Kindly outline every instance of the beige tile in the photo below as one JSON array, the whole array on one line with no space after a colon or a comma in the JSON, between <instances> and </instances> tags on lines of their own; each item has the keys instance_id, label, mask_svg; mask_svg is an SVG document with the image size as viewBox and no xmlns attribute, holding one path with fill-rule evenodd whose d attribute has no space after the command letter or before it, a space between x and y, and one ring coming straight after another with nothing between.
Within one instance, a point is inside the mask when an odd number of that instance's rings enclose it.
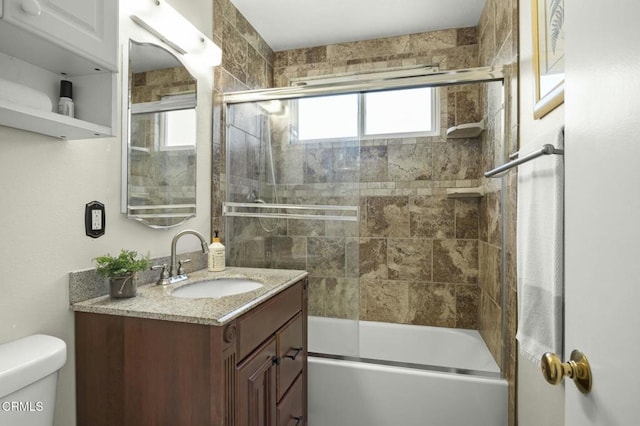
<instances>
[{"instance_id":1,"label":"beige tile","mask_svg":"<svg viewBox=\"0 0 640 426\"><path fill-rule=\"evenodd\" d=\"M360 266L360 276L365 279L388 279L387 254L387 238L360 238L359 252Z\"/></svg>"},{"instance_id":2,"label":"beige tile","mask_svg":"<svg viewBox=\"0 0 640 426\"><path fill-rule=\"evenodd\" d=\"M433 179L438 180L477 179L480 175L481 146L476 140L456 139L443 143L439 143L433 144Z\"/></svg>"},{"instance_id":3,"label":"beige tile","mask_svg":"<svg viewBox=\"0 0 640 426\"><path fill-rule=\"evenodd\" d=\"M477 27L468 27L466 28L460 28L456 30L456 46L469 45L473 45L478 43Z\"/></svg>"},{"instance_id":4,"label":"beige tile","mask_svg":"<svg viewBox=\"0 0 640 426\"><path fill-rule=\"evenodd\" d=\"M327 278L315 277L309 277L308 306L308 314L315 316L325 316L325 307L326 285Z\"/></svg>"},{"instance_id":5,"label":"beige tile","mask_svg":"<svg viewBox=\"0 0 640 426\"><path fill-rule=\"evenodd\" d=\"M478 277L478 242L475 240L435 240L433 243L433 281L447 283L477 283Z\"/></svg>"},{"instance_id":6,"label":"beige tile","mask_svg":"<svg viewBox=\"0 0 640 426\"><path fill-rule=\"evenodd\" d=\"M388 176L390 181L404 181L427 180L431 179L432 175L432 149L431 145L423 143L415 143L404 145L393 145L388 148Z\"/></svg>"},{"instance_id":7,"label":"beige tile","mask_svg":"<svg viewBox=\"0 0 640 426\"><path fill-rule=\"evenodd\" d=\"M361 235L367 237L387 236L388 237L409 237L409 208L408 197L399 196L395 197L383 197L367 197L366 216L366 225Z\"/></svg>"},{"instance_id":8,"label":"beige tile","mask_svg":"<svg viewBox=\"0 0 640 426\"><path fill-rule=\"evenodd\" d=\"M409 320L410 324L427 325L445 327L455 327L456 321L456 305L455 286L446 284L436 284L411 282L409 288Z\"/></svg>"},{"instance_id":9,"label":"beige tile","mask_svg":"<svg viewBox=\"0 0 640 426\"><path fill-rule=\"evenodd\" d=\"M359 280L355 278L346 279L342 278L336 279L326 279L325 284L326 293L325 300L325 315L329 317L349 319L357 319L359 316Z\"/></svg>"},{"instance_id":10,"label":"beige tile","mask_svg":"<svg viewBox=\"0 0 640 426\"><path fill-rule=\"evenodd\" d=\"M458 38L457 39L458 33L456 29L449 29L423 33L412 34L410 37L410 52L424 52L442 49L452 48L456 47Z\"/></svg>"},{"instance_id":11,"label":"beige tile","mask_svg":"<svg viewBox=\"0 0 640 426\"><path fill-rule=\"evenodd\" d=\"M398 280L421 281L430 281L432 274L432 240L424 239L399 239L391 238L387 240L387 257L388 273L389 279Z\"/></svg>"},{"instance_id":12,"label":"beige tile","mask_svg":"<svg viewBox=\"0 0 640 426\"><path fill-rule=\"evenodd\" d=\"M431 238L445 239L454 237L455 229L455 200L442 197L430 196L417 196L415 197L410 197L410 224L412 237Z\"/></svg>"},{"instance_id":13,"label":"beige tile","mask_svg":"<svg viewBox=\"0 0 640 426\"><path fill-rule=\"evenodd\" d=\"M477 329L479 320L480 288L475 285L456 285L456 328Z\"/></svg>"},{"instance_id":14,"label":"beige tile","mask_svg":"<svg viewBox=\"0 0 640 426\"><path fill-rule=\"evenodd\" d=\"M311 276L333 277L345 277L346 267L345 238L331 238L309 237L307 241L307 249L308 257L307 265L308 271Z\"/></svg>"},{"instance_id":15,"label":"beige tile","mask_svg":"<svg viewBox=\"0 0 640 426\"><path fill-rule=\"evenodd\" d=\"M360 182L375 182L388 181L388 166L387 151L388 149L386 145L379 145L375 146L363 146L360 151Z\"/></svg>"},{"instance_id":16,"label":"beige tile","mask_svg":"<svg viewBox=\"0 0 640 426\"><path fill-rule=\"evenodd\" d=\"M466 239L477 239L479 234L479 201L476 199L472 199L466 200L460 199L455 201L455 238Z\"/></svg>"},{"instance_id":17,"label":"beige tile","mask_svg":"<svg viewBox=\"0 0 640 426\"><path fill-rule=\"evenodd\" d=\"M501 269L501 252L500 248L480 241L479 246L479 285L493 301L499 305L500 301Z\"/></svg>"},{"instance_id":18,"label":"beige tile","mask_svg":"<svg viewBox=\"0 0 640 426\"><path fill-rule=\"evenodd\" d=\"M479 330L482 336L498 365L501 365L502 355L501 313L500 308L488 297L482 291L480 301L480 319Z\"/></svg>"},{"instance_id":19,"label":"beige tile","mask_svg":"<svg viewBox=\"0 0 640 426\"><path fill-rule=\"evenodd\" d=\"M405 281L375 280L361 280L366 282L366 315L364 319L374 321L379 321L397 323L406 323L409 309L409 283Z\"/></svg>"}]
</instances>

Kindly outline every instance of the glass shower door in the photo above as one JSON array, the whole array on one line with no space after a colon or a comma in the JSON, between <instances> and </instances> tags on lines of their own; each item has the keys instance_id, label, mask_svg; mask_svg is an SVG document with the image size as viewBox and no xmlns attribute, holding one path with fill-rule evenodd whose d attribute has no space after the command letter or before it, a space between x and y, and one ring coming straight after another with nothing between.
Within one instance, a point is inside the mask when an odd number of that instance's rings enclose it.
<instances>
[{"instance_id":1,"label":"glass shower door","mask_svg":"<svg viewBox=\"0 0 640 426\"><path fill-rule=\"evenodd\" d=\"M308 121L309 115L301 121L299 113L304 103L294 99L226 104L226 186L227 190L224 211L230 265L241 266L307 270L309 274L309 351L347 356L358 356L358 321L360 314L359 256L359 219L360 143L358 138L353 136L305 139L299 137L301 123ZM330 125L325 116L317 115L318 127Z\"/></svg>"}]
</instances>

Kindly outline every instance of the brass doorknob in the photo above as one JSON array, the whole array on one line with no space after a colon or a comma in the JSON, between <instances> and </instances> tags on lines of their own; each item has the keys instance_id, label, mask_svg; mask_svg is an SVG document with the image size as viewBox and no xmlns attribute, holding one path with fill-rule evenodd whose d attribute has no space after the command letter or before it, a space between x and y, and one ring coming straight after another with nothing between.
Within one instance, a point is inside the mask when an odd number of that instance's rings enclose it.
<instances>
[{"instance_id":1,"label":"brass doorknob","mask_svg":"<svg viewBox=\"0 0 640 426\"><path fill-rule=\"evenodd\" d=\"M580 391L585 394L591 392L592 382L592 376L589 363L585 355L578 350L574 350L571 354L569 362L562 363L560 358L554 353L548 352L543 355L541 359L541 367L542 373L546 381L552 385L556 385L562 382L564 376L572 378Z\"/></svg>"}]
</instances>

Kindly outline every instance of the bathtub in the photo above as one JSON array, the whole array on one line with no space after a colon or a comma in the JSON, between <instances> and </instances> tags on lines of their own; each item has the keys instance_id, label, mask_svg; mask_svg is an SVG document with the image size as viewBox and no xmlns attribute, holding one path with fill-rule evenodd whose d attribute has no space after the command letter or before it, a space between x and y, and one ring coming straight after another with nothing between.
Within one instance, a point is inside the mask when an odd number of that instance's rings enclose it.
<instances>
[{"instance_id":1,"label":"bathtub","mask_svg":"<svg viewBox=\"0 0 640 426\"><path fill-rule=\"evenodd\" d=\"M314 317L309 317L308 328L309 349L308 368L308 390L309 426L507 426L508 388L507 381L501 378L499 369L477 331Z\"/></svg>"}]
</instances>

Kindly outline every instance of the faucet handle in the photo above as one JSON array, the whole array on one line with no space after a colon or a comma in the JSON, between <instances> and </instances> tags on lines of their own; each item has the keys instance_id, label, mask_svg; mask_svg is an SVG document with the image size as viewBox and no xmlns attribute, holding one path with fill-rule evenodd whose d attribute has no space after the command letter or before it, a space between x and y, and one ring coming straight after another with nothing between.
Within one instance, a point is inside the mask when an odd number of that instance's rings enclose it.
<instances>
[{"instance_id":1,"label":"faucet handle","mask_svg":"<svg viewBox=\"0 0 640 426\"><path fill-rule=\"evenodd\" d=\"M183 259L178 262L179 267L178 265L177 275L180 275L185 274L184 267L183 269L183 264L191 262L191 259Z\"/></svg>"},{"instance_id":2,"label":"faucet handle","mask_svg":"<svg viewBox=\"0 0 640 426\"><path fill-rule=\"evenodd\" d=\"M169 273L167 269L167 264L165 263L163 264L155 265L150 268L152 270L156 270L161 269L161 273L156 285L165 285L169 284Z\"/></svg>"}]
</instances>

